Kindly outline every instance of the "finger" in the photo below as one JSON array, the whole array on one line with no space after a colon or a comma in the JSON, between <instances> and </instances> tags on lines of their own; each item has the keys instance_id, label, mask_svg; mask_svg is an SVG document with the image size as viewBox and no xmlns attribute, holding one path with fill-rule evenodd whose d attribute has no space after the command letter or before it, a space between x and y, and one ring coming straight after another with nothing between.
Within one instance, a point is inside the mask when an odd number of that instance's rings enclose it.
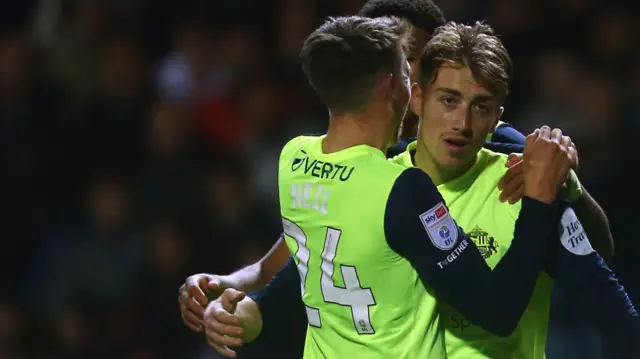
<instances>
[{"instance_id":1,"label":"finger","mask_svg":"<svg viewBox=\"0 0 640 359\"><path fill-rule=\"evenodd\" d=\"M230 289L225 290L221 298L221 302L224 309L230 312L234 312L238 302L242 300L245 296L245 293L238 291L234 289L230 288Z\"/></svg>"},{"instance_id":2,"label":"finger","mask_svg":"<svg viewBox=\"0 0 640 359\"><path fill-rule=\"evenodd\" d=\"M515 166L511 174L513 176L505 183L502 189L500 196L500 200L503 202L513 198L517 198L518 196L517 192L520 188L524 186L524 176L522 170L518 171ZM516 167L522 168L522 166L520 165Z\"/></svg>"},{"instance_id":3,"label":"finger","mask_svg":"<svg viewBox=\"0 0 640 359\"><path fill-rule=\"evenodd\" d=\"M571 147L573 143L570 137L568 136L562 136L561 139L560 143L563 147L567 148Z\"/></svg>"},{"instance_id":4,"label":"finger","mask_svg":"<svg viewBox=\"0 0 640 359\"><path fill-rule=\"evenodd\" d=\"M208 299L202 289L201 289L199 285L187 285L189 295L199 303L200 305L205 306L209 303Z\"/></svg>"},{"instance_id":5,"label":"finger","mask_svg":"<svg viewBox=\"0 0 640 359\"><path fill-rule=\"evenodd\" d=\"M510 182L522 172L523 164L522 166L523 161L520 161L510 167L499 181L498 188L502 191L509 182Z\"/></svg>"},{"instance_id":6,"label":"finger","mask_svg":"<svg viewBox=\"0 0 640 359\"><path fill-rule=\"evenodd\" d=\"M218 333L222 335L233 337L238 337L244 334L244 329L236 325L229 325L218 321L214 319L207 322L206 324L207 332L214 332Z\"/></svg>"},{"instance_id":7,"label":"finger","mask_svg":"<svg viewBox=\"0 0 640 359\"><path fill-rule=\"evenodd\" d=\"M237 347L242 346L243 342L240 338L236 337L228 336L210 329L207 329L206 334L208 339L214 342L219 345L227 347Z\"/></svg>"},{"instance_id":8,"label":"finger","mask_svg":"<svg viewBox=\"0 0 640 359\"><path fill-rule=\"evenodd\" d=\"M239 326L240 322L239 318L223 310L217 310L212 313L213 322L214 321L218 321L219 323L226 324L234 326ZM211 322L208 319L207 322Z\"/></svg>"},{"instance_id":9,"label":"finger","mask_svg":"<svg viewBox=\"0 0 640 359\"><path fill-rule=\"evenodd\" d=\"M216 331L209 328L206 332L207 332L207 337L212 340L217 344L229 347L237 347L242 346L243 342L240 338L233 336L226 335L222 333Z\"/></svg>"},{"instance_id":10,"label":"finger","mask_svg":"<svg viewBox=\"0 0 640 359\"><path fill-rule=\"evenodd\" d=\"M516 153L510 153L508 157L505 166L507 167L511 167L517 163L522 160L522 154Z\"/></svg>"},{"instance_id":11,"label":"finger","mask_svg":"<svg viewBox=\"0 0 640 359\"><path fill-rule=\"evenodd\" d=\"M217 291L220 289L220 282L217 280L209 280L206 286L208 290Z\"/></svg>"},{"instance_id":12,"label":"finger","mask_svg":"<svg viewBox=\"0 0 640 359\"><path fill-rule=\"evenodd\" d=\"M577 171L579 167L579 159L576 148L574 147L569 147L568 149L568 153L570 160L571 164L571 168L575 171Z\"/></svg>"},{"instance_id":13,"label":"finger","mask_svg":"<svg viewBox=\"0 0 640 359\"><path fill-rule=\"evenodd\" d=\"M184 305L188 311L192 313L198 318L202 319L204 316L205 307L204 307L197 302L193 299L192 299L185 301Z\"/></svg>"},{"instance_id":14,"label":"finger","mask_svg":"<svg viewBox=\"0 0 640 359\"><path fill-rule=\"evenodd\" d=\"M514 193L514 194L509 197L508 199L508 203L513 204L517 203L517 202L523 198L524 194L524 181L520 186Z\"/></svg>"},{"instance_id":15,"label":"finger","mask_svg":"<svg viewBox=\"0 0 640 359\"><path fill-rule=\"evenodd\" d=\"M547 126L542 126L539 131L538 134L538 139L550 139L551 131L551 129Z\"/></svg>"},{"instance_id":16,"label":"finger","mask_svg":"<svg viewBox=\"0 0 640 359\"><path fill-rule=\"evenodd\" d=\"M181 304L180 307L180 311L183 317L183 319L187 319L195 325L200 326L201 326L203 321L202 316L198 316L197 313L192 312L185 304Z\"/></svg>"},{"instance_id":17,"label":"finger","mask_svg":"<svg viewBox=\"0 0 640 359\"><path fill-rule=\"evenodd\" d=\"M237 357L236 356L236 352L226 347L216 344L214 341L210 340L207 336L207 341L209 345L210 346L220 354L226 357L233 358Z\"/></svg>"},{"instance_id":18,"label":"finger","mask_svg":"<svg viewBox=\"0 0 640 359\"><path fill-rule=\"evenodd\" d=\"M535 129L534 132L528 135L525 140L525 148L527 148L531 146L535 141L538 137L539 133L539 129Z\"/></svg>"},{"instance_id":19,"label":"finger","mask_svg":"<svg viewBox=\"0 0 640 359\"><path fill-rule=\"evenodd\" d=\"M551 136L550 140L553 142L560 144L563 136L561 129L558 128L554 128L551 132Z\"/></svg>"},{"instance_id":20,"label":"finger","mask_svg":"<svg viewBox=\"0 0 640 359\"><path fill-rule=\"evenodd\" d=\"M202 326L194 324L194 322L192 322L193 318L189 318L186 314L182 314L182 318L185 325L190 329L195 332L200 332L203 330Z\"/></svg>"}]
</instances>

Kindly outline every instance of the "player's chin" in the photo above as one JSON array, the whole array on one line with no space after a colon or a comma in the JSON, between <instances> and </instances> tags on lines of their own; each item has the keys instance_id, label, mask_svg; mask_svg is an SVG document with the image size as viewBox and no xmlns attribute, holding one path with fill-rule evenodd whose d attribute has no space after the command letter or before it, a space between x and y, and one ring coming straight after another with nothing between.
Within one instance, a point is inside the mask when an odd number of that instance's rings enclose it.
<instances>
[{"instance_id":1,"label":"player's chin","mask_svg":"<svg viewBox=\"0 0 640 359\"><path fill-rule=\"evenodd\" d=\"M458 152L452 153L445 150L441 155L438 161L440 167L449 171L456 171L462 167L467 167L474 157L463 153Z\"/></svg>"}]
</instances>

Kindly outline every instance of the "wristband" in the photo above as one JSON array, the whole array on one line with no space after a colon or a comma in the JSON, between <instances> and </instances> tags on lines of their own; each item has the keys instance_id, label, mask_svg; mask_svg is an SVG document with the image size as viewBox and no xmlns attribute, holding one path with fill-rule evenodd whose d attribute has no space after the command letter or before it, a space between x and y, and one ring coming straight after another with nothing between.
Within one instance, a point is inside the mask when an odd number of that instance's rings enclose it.
<instances>
[{"instance_id":1,"label":"wristband","mask_svg":"<svg viewBox=\"0 0 640 359\"><path fill-rule=\"evenodd\" d=\"M564 198L567 203L572 204L576 203L583 195L583 190L580 182L574 170L570 170L568 179L565 183L567 189Z\"/></svg>"}]
</instances>

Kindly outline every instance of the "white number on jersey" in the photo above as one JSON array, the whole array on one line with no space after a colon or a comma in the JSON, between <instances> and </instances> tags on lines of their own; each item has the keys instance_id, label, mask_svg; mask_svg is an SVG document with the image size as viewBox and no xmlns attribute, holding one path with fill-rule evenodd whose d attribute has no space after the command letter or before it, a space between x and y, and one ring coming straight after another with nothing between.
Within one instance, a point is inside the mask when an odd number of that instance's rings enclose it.
<instances>
[{"instance_id":1,"label":"white number on jersey","mask_svg":"<svg viewBox=\"0 0 640 359\"><path fill-rule=\"evenodd\" d=\"M355 328L359 334L371 334L375 333L371 324L369 307L376 304L371 289L361 287L355 266L341 265L340 270L345 287L336 286L332 278L334 273L335 266L333 262L336 257L341 231L334 228L327 228L321 260L321 269L322 273L320 286L324 302L350 307ZM303 230L295 223L283 218L284 233L295 240L299 247L294 255L297 259L297 266L301 280L301 294L305 295L305 290L310 257L310 252L307 246L307 237ZM321 328L320 310L305 305L309 324L315 327Z\"/></svg>"}]
</instances>

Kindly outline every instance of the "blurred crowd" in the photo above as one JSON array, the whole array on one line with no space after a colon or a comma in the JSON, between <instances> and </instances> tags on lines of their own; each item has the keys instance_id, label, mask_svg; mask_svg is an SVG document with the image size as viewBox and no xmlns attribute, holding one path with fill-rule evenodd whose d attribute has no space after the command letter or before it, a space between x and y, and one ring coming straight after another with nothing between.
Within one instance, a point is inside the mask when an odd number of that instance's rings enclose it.
<instances>
[{"instance_id":1,"label":"blurred crowd","mask_svg":"<svg viewBox=\"0 0 640 359\"><path fill-rule=\"evenodd\" d=\"M228 0L206 1L144 0L9 0L0 3L0 227L3 293L0 297L0 359L81 358L165 359L211 357L204 340L182 325L177 306L177 289L189 272L226 273L259 259L280 234L275 168L280 147L295 134L323 131L327 116L301 75L297 58L301 42L327 15L354 14L364 0ZM640 74L638 8L633 2L582 0L436 0L451 21L487 20L502 37L515 60L515 75L504 118L525 133L542 124L559 127L572 137L580 153L580 180L606 210L618 245L614 266L636 302L640 300L640 280L633 263L640 247L635 225L638 196L633 172L639 164L636 139L640 133Z\"/></svg>"}]
</instances>

